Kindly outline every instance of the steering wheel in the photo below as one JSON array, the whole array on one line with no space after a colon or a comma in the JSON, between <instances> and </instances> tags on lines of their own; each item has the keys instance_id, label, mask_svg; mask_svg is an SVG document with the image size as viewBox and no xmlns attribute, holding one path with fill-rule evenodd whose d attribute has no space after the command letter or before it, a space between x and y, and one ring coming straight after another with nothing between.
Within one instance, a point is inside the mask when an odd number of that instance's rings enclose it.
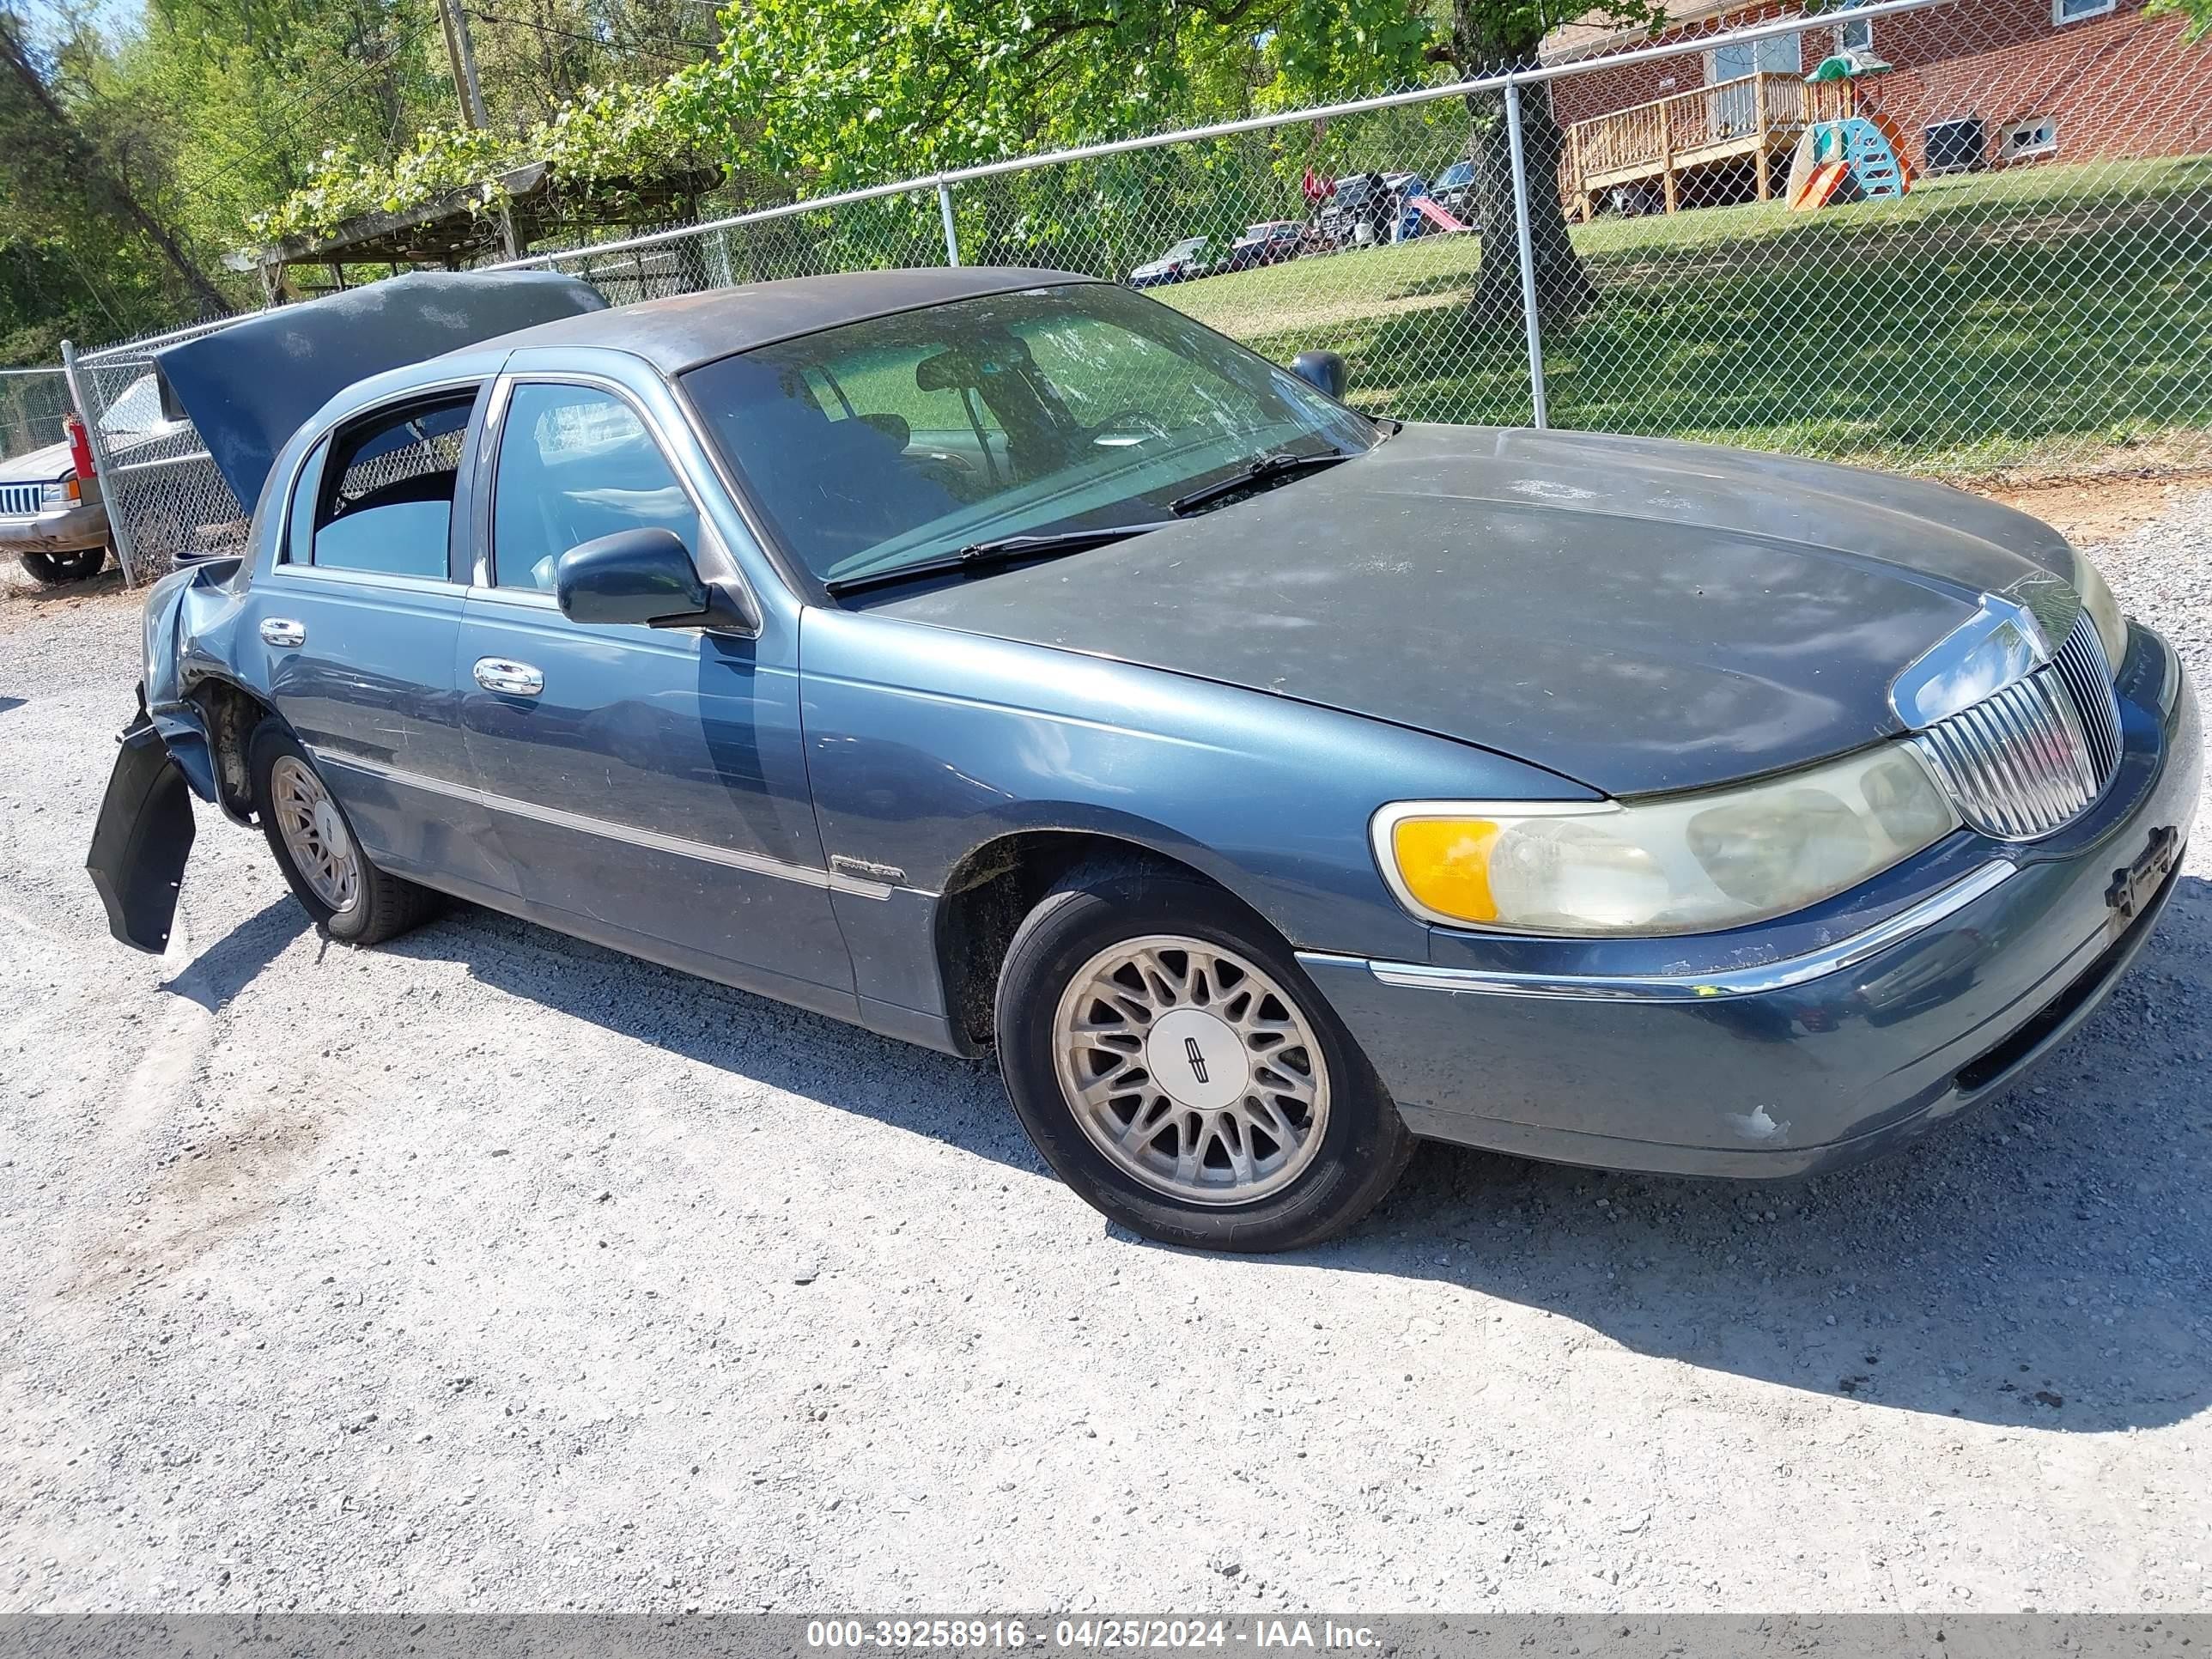
<instances>
[{"instance_id":1,"label":"steering wheel","mask_svg":"<svg viewBox=\"0 0 2212 1659\"><path fill-rule=\"evenodd\" d=\"M1165 441L1170 436L1169 432L1158 420L1139 409L1130 408L1119 411L1107 419L1087 428L1091 441L1095 444L1109 434L1118 432L1139 431Z\"/></svg>"}]
</instances>

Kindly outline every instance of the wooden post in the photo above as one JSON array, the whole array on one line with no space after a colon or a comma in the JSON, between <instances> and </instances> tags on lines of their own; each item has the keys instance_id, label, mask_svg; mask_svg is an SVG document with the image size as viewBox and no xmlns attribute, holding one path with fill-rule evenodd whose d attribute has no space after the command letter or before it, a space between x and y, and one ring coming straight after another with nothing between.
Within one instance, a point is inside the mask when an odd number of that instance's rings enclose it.
<instances>
[{"instance_id":1,"label":"wooden post","mask_svg":"<svg viewBox=\"0 0 2212 1659\"><path fill-rule=\"evenodd\" d=\"M1769 114L1765 95L1769 76L1762 74L1754 78L1754 94L1757 104L1756 124L1755 179L1757 199L1762 203L1770 200L1771 197Z\"/></svg>"},{"instance_id":2,"label":"wooden post","mask_svg":"<svg viewBox=\"0 0 2212 1659\"><path fill-rule=\"evenodd\" d=\"M1674 166L1674 148L1671 118L1671 100L1662 101L1658 108L1662 165L1662 185L1665 212L1671 215L1678 210L1677 183Z\"/></svg>"},{"instance_id":3,"label":"wooden post","mask_svg":"<svg viewBox=\"0 0 2212 1659\"><path fill-rule=\"evenodd\" d=\"M1574 179L1573 199L1579 222L1587 225L1592 219L1592 205L1585 181L1586 173L1583 148L1583 137L1581 124L1577 123L1568 129L1570 154Z\"/></svg>"}]
</instances>

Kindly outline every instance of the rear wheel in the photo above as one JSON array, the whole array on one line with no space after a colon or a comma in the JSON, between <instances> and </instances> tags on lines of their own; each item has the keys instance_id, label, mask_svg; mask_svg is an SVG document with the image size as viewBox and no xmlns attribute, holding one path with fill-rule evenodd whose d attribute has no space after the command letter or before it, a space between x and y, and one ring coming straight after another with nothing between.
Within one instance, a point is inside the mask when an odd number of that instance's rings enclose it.
<instances>
[{"instance_id":1,"label":"rear wheel","mask_svg":"<svg viewBox=\"0 0 2212 1659\"><path fill-rule=\"evenodd\" d=\"M43 586L56 586L87 580L97 574L105 565L108 550L103 547L68 552L29 552L20 555L20 562L27 573Z\"/></svg>"},{"instance_id":2,"label":"rear wheel","mask_svg":"<svg viewBox=\"0 0 2212 1659\"><path fill-rule=\"evenodd\" d=\"M271 716L257 726L249 743L248 757L256 811L277 862L297 900L333 939L362 946L379 943L416 926L434 911L437 896L428 890L376 868L362 851L349 823L304 749L282 720Z\"/></svg>"},{"instance_id":3,"label":"rear wheel","mask_svg":"<svg viewBox=\"0 0 2212 1659\"><path fill-rule=\"evenodd\" d=\"M1415 1144L1371 1068L1278 938L1220 891L1194 877L1160 872L1079 872L1046 896L1017 933L1000 973L996 1014L1001 1071L1024 1128L1056 1172L1095 1208L1142 1235L1164 1243L1245 1251L1281 1250L1316 1243L1352 1226L1391 1188Z\"/></svg>"}]
</instances>

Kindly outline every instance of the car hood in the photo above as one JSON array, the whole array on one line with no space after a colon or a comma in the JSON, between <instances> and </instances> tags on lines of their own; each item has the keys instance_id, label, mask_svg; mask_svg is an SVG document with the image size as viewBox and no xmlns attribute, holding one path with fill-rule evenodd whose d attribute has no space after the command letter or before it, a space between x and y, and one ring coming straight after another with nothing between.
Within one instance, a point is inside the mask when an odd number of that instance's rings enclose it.
<instances>
[{"instance_id":1,"label":"car hood","mask_svg":"<svg viewBox=\"0 0 2212 1659\"><path fill-rule=\"evenodd\" d=\"M1807 763L1903 731L1887 696L1898 672L1976 611L1982 596L2074 573L2072 551L2055 531L2021 514L1939 485L1780 457L1658 441L1510 429L1410 426L1367 455L1175 526L1094 551L892 598L876 609L903 618L1115 659L1295 698L1482 745L1617 796L1693 788Z\"/></svg>"},{"instance_id":2,"label":"car hood","mask_svg":"<svg viewBox=\"0 0 2212 1659\"><path fill-rule=\"evenodd\" d=\"M69 445L64 441L19 454L0 462L0 483L15 483L51 482L66 478L75 471Z\"/></svg>"}]
</instances>

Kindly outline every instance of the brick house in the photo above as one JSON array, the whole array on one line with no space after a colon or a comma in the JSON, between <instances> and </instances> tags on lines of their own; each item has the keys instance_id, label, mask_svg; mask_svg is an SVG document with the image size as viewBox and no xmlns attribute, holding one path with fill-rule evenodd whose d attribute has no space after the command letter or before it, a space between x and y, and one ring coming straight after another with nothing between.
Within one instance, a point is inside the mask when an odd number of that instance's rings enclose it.
<instances>
[{"instance_id":1,"label":"brick house","mask_svg":"<svg viewBox=\"0 0 2212 1659\"><path fill-rule=\"evenodd\" d=\"M1546 44L1545 61L1559 62L1734 29L1803 13L1808 21L1800 34L1566 77L1553 82L1554 109L1565 133L1560 188L1572 210L1710 205L1778 194L1790 150L1808 123L1842 114L1853 91L1837 82L1807 87L1802 77L1824 58L1849 46L1894 66L1856 83L1858 109L1876 109L1903 138L1905 161L1919 173L2212 152L2212 41L2184 45L2180 17L2144 17L2141 0L1958 0L1922 10L1853 20L1849 3L1814 7L1737 0L1678 12L1658 31L1608 34L1585 27L1562 30Z\"/></svg>"}]
</instances>

